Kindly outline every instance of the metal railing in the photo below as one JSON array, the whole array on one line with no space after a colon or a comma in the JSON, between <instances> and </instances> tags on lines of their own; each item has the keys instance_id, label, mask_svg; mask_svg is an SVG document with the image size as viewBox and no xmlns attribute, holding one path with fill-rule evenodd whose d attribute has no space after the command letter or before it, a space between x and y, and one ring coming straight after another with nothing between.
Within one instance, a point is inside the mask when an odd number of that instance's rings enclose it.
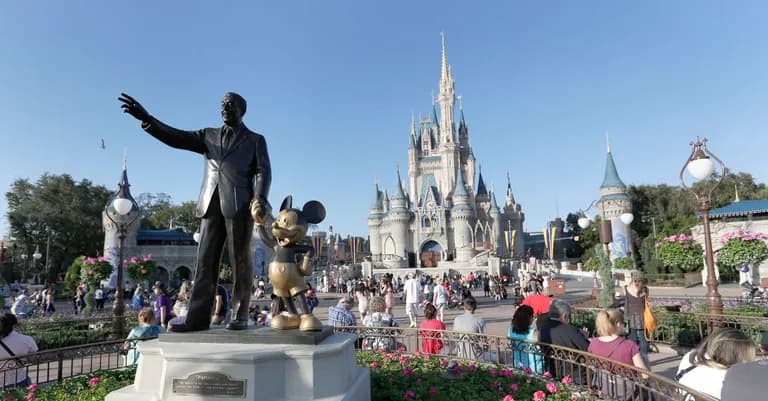
<instances>
[{"instance_id":1,"label":"metal railing","mask_svg":"<svg viewBox=\"0 0 768 401\"><path fill-rule=\"evenodd\" d=\"M571 390L585 399L598 398L604 400L711 401L715 399L657 374L589 353L558 346L541 344L522 340L512 340L506 337L460 332L391 327L336 327L335 331L350 332L358 335L357 348L413 354L420 353L429 353L441 358L499 365L509 368L524 370L545 380L549 377L560 380L567 375L572 381Z\"/></svg>"},{"instance_id":2,"label":"metal railing","mask_svg":"<svg viewBox=\"0 0 768 401\"><path fill-rule=\"evenodd\" d=\"M8 386L22 381L25 377L29 377L32 383L43 384L62 381L61 380L98 371L119 369L126 367L125 355L127 351L135 351L136 342L157 338L153 337L132 340L128 342L128 350L124 349L125 339L48 350L14 357L0 358L0 383Z\"/></svg>"},{"instance_id":3,"label":"metal railing","mask_svg":"<svg viewBox=\"0 0 768 401\"><path fill-rule=\"evenodd\" d=\"M738 328L753 339L757 346L761 340L762 332L768 331L768 318L731 315L713 315L702 313L696 313L661 311L657 309L654 314L658 323L651 342L686 347L696 347L709 333L714 327L731 327ZM572 308L571 323L578 327L585 327L593 333L596 313L602 309L596 308Z\"/></svg>"}]
</instances>

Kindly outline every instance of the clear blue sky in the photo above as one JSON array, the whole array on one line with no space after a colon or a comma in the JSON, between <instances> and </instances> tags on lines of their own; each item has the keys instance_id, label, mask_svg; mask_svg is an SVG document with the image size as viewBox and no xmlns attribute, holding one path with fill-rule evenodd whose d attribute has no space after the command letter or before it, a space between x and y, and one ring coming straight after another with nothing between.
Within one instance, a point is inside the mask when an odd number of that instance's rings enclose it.
<instances>
[{"instance_id":1,"label":"clear blue sky","mask_svg":"<svg viewBox=\"0 0 768 401\"><path fill-rule=\"evenodd\" d=\"M121 90L135 96L158 118L175 126L189 129L220 125L219 100L226 91L239 91L249 102L246 125L266 136L274 170L270 202L278 205L285 194L293 194L297 203L317 198L327 205L328 218L320 227L332 224L337 232L367 235L367 210L372 200L374 178L392 190L397 162L406 166L410 113L428 112L439 80L440 32L446 31L449 58L470 127L471 142L488 184L501 191L510 170L515 194L527 216L526 228L538 232L550 217L586 206L599 195L605 160L605 132L609 133L619 174L627 184L676 183L679 170L689 152L689 142L698 135L710 137L710 147L734 170L752 172L761 182L768 180L766 157L768 149L768 3L761 1L553 1L499 2L490 7L468 1L337 1L243 2L161 1L106 2L70 1L0 2L0 189L4 195L16 177L36 179L44 172L69 174L114 188L119 178L123 148L127 148L132 192L166 192L177 202L196 199L204 166L200 155L168 148L142 132L138 123L120 112L116 98ZM7 231L5 198L0 199L0 233ZM102 137L108 149L99 149Z\"/></svg>"}]
</instances>

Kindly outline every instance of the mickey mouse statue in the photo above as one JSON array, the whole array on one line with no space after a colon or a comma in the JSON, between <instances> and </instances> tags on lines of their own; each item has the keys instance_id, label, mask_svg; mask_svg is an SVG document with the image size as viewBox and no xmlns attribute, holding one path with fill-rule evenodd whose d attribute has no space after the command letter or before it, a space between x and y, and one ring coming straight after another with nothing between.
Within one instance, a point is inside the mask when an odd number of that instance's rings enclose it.
<instances>
[{"instance_id":1,"label":"mickey mouse statue","mask_svg":"<svg viewBox=\"0 0 768 401\"><path fill-rule=\"evenodd\" d=\"M292 196L287 196L282 203L279 213L272 225L271 236L266 233L266 213L257 213L252 209L254 221L261 236L267 245L274 247L274 254L269 266L268 276L273 288L274 299L271 309L272 318L270 328L281 330L298 329L302 331L322 331L322 322L312 315L305 293L308 288L303 277L312 274L311 260L313 256L313 247L303 243L309 224L318 224L324 220L326 212L324 207L319 201L308 201L301 210L292 208ZM295 310L298 303L301 315Z\"/></svg>"}]
</instances>

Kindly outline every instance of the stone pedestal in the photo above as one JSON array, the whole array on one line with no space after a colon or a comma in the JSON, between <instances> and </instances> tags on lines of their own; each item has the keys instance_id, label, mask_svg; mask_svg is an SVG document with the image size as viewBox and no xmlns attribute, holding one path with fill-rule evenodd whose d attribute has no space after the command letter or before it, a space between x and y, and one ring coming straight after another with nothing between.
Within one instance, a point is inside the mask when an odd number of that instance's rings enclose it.
<instances>
[{"instance_id":1,"label":"stone pedestal","mask_svg":"<svg viewBox=\"0 0 768 401\"><path fill-rule=\"evenodd\" d=\"M163 335L160 339L144 342L138 345L141 354L134 384L111 393L106 397L105 401L218 401L251 400L302 401L306 400L329 401L370 401L370 376L368 370L357 365L355 358L354 335L336 332L313 346L306 337L294 344L231 343L229 338L217 341L214 331L188 334L174 333ZM252 337L252 333L244 332L242 337ZM282 332L285 338L291 335L287 332Z\"/></svg>"}]
</instances>

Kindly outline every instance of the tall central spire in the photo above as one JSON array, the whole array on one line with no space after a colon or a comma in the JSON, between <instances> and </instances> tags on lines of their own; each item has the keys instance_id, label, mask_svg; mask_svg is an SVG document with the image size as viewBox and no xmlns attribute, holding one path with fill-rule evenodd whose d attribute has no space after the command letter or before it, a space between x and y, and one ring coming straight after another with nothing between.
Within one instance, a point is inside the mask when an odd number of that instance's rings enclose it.
<instances>
[{"instance_id":1,"label":"tall central spire","mask_svg":"<svg viewBox=\"0 0 768 401\"><path fill-rule=\"evenodd\" d=\"M450 73L448 64L447 60L447 56L445 40L445 34L441 31L442 52L441 67L441 83L447 81L450 77Z\"/></svg>"},{"instance_id":2,"label":"tall central spire","mask_svg":"<svg viewBox=\"0 0 768 401\"><path fill-rule=\"evenodd\" d=\"M441 61L441 76L439 86L439 91L438 100L440 112L439 128L441 135L441 143L452 143L456 142L454 130L454 104L455 98L454 81L451 75L451 69L448 63L446 49L445 34L441 32L441 48L442 52Z\"/></svg>"}]
</instances>

